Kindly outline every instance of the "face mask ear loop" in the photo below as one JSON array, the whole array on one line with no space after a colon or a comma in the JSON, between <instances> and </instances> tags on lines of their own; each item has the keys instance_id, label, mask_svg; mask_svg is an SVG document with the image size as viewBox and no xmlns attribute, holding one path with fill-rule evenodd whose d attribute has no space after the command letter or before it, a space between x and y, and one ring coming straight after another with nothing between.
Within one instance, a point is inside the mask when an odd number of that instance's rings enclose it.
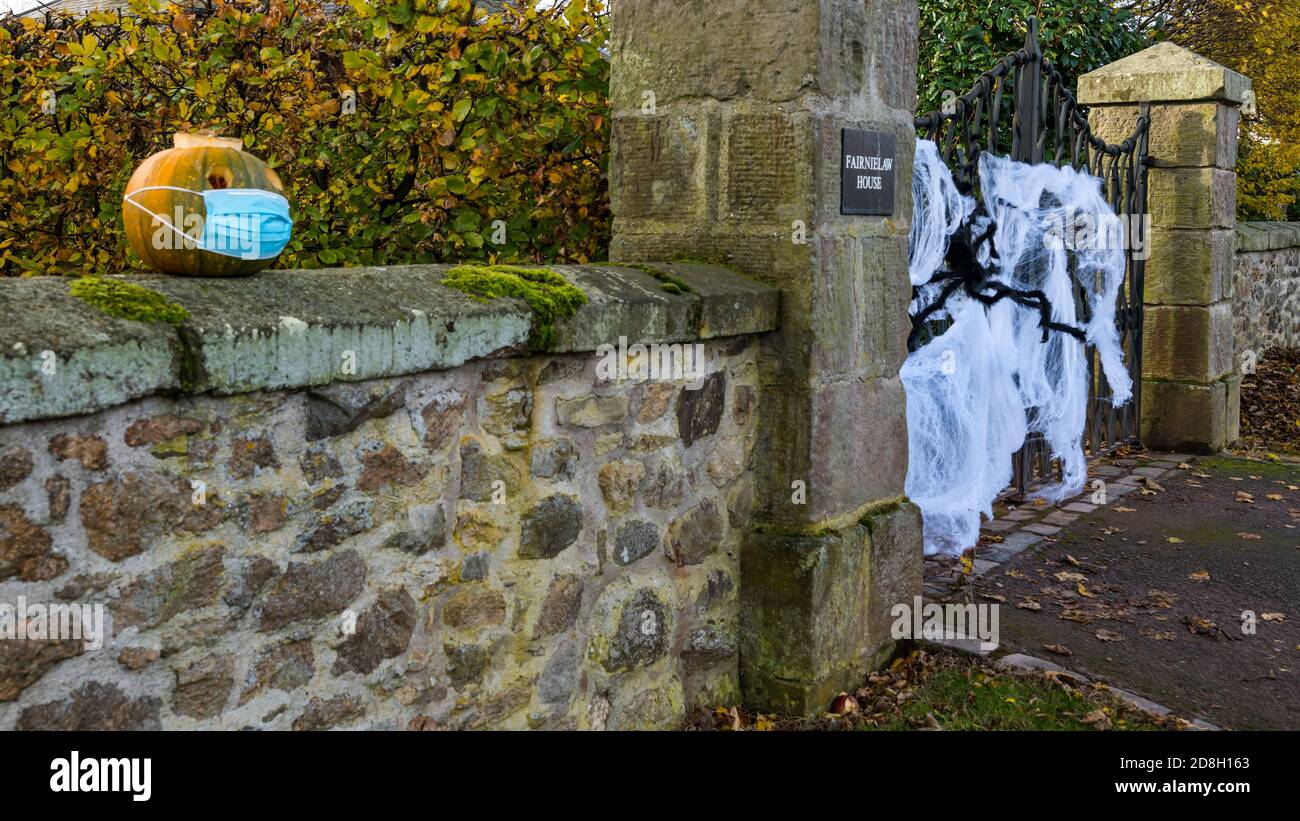
<instances>
[{"instance_id":1,"label":"face mask ear loop","mask_svg":"<svg viewBox=\"0 0 1300 821\"><path fill-rule=\"evenodd\" d=\"M154 190L170 190L202 196L196 192L190 190L172 186L149 186L138 189L123 197L123 201L147 213L160 223L169 228L184 241L191 242L200 250L206 250L200 240L180 230L169 220L149 209L132 199L133 196L142 192Z\"/></svg>"}]
</instances>

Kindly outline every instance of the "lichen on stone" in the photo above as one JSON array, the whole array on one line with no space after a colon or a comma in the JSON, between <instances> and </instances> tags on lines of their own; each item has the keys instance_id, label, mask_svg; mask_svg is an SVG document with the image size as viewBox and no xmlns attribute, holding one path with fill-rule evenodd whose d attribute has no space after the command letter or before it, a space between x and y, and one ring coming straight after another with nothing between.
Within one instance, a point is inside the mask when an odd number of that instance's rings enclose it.
<instances>
[{"instance_id":1,"label":"lichen on stone","mask_svg":"<svg viewBox=\"0 0 1300 821\"><path fill-rule=\"evenodd\" d=\"M442 279L442 284L454 288L477 298L488 299L507 297L522 299L528 304L534 315L529 344L533 350L546 349L552 341L555 322L571 317L587 300L585 293L558 273L544 268L527 268L522 266L467 264L451 268Z\"/></svg>"},{"instance_id":2,"label":"lichen on stone","mask_svg":"<svg viewBox=\"0 0 1300 821\"><path fill-rule=\"evenodd\" d=\"M177 326L190 316L183 307L168 300L163 294L123 280L86 276L74 280L69 287L70 294L106 314L119 318L144 322L165 322Z\"/></svg>"}]
</instances>

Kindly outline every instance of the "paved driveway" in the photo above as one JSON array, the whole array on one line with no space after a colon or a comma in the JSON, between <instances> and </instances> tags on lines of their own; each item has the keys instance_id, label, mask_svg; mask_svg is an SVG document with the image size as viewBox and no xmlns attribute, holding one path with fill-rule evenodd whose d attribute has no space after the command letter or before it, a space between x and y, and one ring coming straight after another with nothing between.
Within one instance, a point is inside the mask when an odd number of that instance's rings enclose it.
<instances>
[{"instance_id":1,"label":"paved driveway","mask_svg":"<svg viewBox=\"0 0 1300 821\"><path fill-rule=\"evenodd\" d=\"M1150 454L1151 458L1123 464L1117 473L1097 464L1114 493L1093 509L1088 494L1056 511L1032 506L1003 511L1000 521L1015 523L1011 528L994 523L977 552L973 594L979 601L1001 601L1001 649L1038 656L1153 699L1181 714L1196 716L1230 729L1300 728L1300 466L1210 457L1180 468L1184 458ZM935 598L969 595L946 585L961 568L930 564L926 591Z\"/></svg>"}]
</instances>

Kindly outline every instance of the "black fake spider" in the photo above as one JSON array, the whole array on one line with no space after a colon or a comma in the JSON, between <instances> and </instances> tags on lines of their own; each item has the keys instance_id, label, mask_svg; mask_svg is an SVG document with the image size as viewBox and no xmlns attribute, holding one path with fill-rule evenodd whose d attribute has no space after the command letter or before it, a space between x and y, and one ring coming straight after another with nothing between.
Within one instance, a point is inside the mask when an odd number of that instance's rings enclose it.
<instances>
[{"instance_id":1,"label":"black fake spider","mask_svg":"<svg viewBox=\"0 0 1300 821\"><path fill-rule=\"evenodd\" d=\"M1004 298L1009 298L1021 305L1037 308L1043 343L1047 342L1049 331L1054 330L1068 334L1082 342L1086 341L1084 332L1073 325L1052 321L1052 305L1043 291L1011 288L994 279L999 258L994 240L997 224L990 218L981 234L975 235L975 220L963 224L949 244L946 254L946 267L936 272L926 285L948 282L933 301L912 317L912 328L907 341L909 353L918 349L921 331L932 316L944 307L950 297L960 289L971 298L989 307ZM979 248L988 243L990 266L983 266L979 261ZM981 205L975 213L979 214L984 209Z\"/></svg>"}]
</instances>

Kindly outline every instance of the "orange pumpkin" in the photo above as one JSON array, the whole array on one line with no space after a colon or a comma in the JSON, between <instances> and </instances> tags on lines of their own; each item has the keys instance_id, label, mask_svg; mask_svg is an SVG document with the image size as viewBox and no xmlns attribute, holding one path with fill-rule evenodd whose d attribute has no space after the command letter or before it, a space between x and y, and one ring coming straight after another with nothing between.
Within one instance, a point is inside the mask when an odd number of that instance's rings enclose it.
<instances>
[{"instance_id":1,"label":"orange pumpkin","mask_svg":"<svg viewBox=\"0 0 1300 821\"><path fill-rule=\"evenodd\" d=\"M141 164L128 181L125 193L132 201L161 216L192 237L201 238L203 221L206 217L202 196L197 194L165 189L139 190L157 186L167 186L195 192L226 188L267 190L283 195L283 185L277 173L260 159L242 150L242 140L177 132L174 136L174 147L152 155ZM129 245L145 263L159 272L187 276L225 277L249 275L268 266L273 259L243 259L203 250L189 243L149 213L129 203L123 203L123 221Z\"/></svg>"}]
</instances>

